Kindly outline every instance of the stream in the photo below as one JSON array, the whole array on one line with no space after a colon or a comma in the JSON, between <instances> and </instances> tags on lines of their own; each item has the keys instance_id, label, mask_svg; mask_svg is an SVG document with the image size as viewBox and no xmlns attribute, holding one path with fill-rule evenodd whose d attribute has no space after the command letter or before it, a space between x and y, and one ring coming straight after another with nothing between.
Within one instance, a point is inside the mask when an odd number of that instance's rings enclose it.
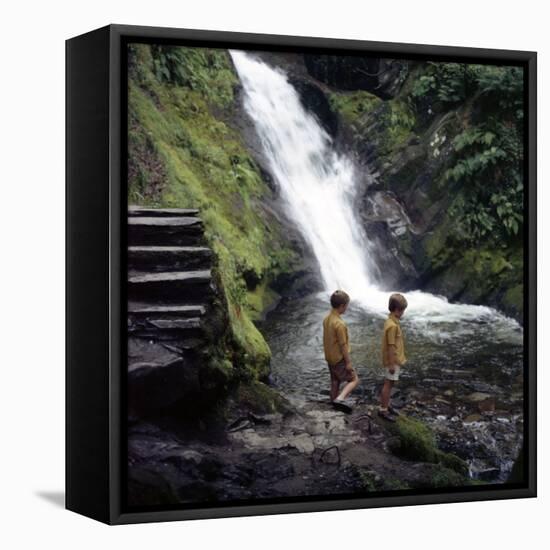
<instances>
[{"instance_id":1,"label":"stream","mask_svg":"<svg viewBox=\"0 0 550 550\"><path fill-rule=\"evenodd\" d=\"M471 477L488 482L503 482L507 478L521 446L523 429L523 331L516 323L495 312L461 323L440 321L432 323L414 321L415 310L408 307L402 322L408 360L394 391L393 401L404 413L418 418L430 425L442 450L456 454L469 463ZM272 350L272 382L283 394L307 401L328 401L329 375L322 347L322 320L329 310L328 295L316 294L298 300L284 301L259 325ZM380 346L383 318L370 314L352 301L344 317L349 327L352 361L360 379L359 387L351 394L357 403L378 406L378 395L383 379Z\"/></svg>"}]
</instances>

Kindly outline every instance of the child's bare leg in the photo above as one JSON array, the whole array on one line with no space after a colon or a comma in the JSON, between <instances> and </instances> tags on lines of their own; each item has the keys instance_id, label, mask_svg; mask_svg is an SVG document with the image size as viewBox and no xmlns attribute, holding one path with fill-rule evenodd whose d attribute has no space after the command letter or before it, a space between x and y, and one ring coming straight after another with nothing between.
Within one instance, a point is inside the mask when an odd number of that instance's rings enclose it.
<instances>
[{"instance_id":1,"label":"child's bare leg","mask_svg":"<svg viewBox=\"0 0 550 550\"><path fill-rule=\"evenodd\" d=\"M331 375L331 379L330 398L331 402L335 400L337 396L339 391L340 383L337 378Z\"/></svg>"},{"instance_id":2,"label":"child's bare leg","mask_svg":"<svg viewBox=\"0 0 550 550\"><path fill-rule=\"evenodd\" d=\"M355 376L353 380L347 383L340 394L337 398L339 400L344 400L357 386L359 382L359 380L357 376Z\"/></svg>"},{"instance_id":3,"label":"child's bare leg","mask_svg":"<svg viewBox=\"0 0 550 550\"><path fill-rule=\"evenodd\" d=\"M380 396L381 408L386 411L389 405L391 392L393 385L393 381L385 379L383 387Z\"/></svg>"}]
</instances>

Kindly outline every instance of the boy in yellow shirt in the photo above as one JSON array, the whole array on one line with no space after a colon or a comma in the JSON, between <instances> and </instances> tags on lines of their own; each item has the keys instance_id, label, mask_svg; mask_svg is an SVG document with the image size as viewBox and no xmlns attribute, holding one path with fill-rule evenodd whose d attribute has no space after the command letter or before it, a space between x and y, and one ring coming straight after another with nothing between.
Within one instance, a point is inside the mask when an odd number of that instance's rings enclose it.
<instances>
[{"instance_id":1,"label":"boy in yellow shirt","mask_svg":"<svg viewBox=\"0 0 550 550\"><path fill-rule=\"evenodd\" d=\"M399 378L400 371L402 367L406 362L403 335L400 324L400 320L404 314L408 304L404 296L400 294L391 294L389 301L389 309L390 313L384 324L384 328L382 338L382 357L383 365L386 370L384 384L381 391L380 398L380 408L377 414L388 421L396 422L394 417L400 414L390 405L390 397L392 388L394 384Z\"/></svg>"},{"instance_id":2,"label":"boy in yellow shirt","mask_svg":"<svg viewBox=\"0 0 550 550\"><path fill-rule=\"evenodd\" d=\"M330 398L332 403L335 408L349 414L353 409L344 400L357 386L359 382L357 375L351 364L349 337L347 326L340 316L346 311L350 301L349 295L343 291L337 290L332 294L330 301L332 308L330 312L323 320L323 342L325 357L328 364L331 379ZM346 384L340 393L340 383Z\"/></svg>"}]
</instances>

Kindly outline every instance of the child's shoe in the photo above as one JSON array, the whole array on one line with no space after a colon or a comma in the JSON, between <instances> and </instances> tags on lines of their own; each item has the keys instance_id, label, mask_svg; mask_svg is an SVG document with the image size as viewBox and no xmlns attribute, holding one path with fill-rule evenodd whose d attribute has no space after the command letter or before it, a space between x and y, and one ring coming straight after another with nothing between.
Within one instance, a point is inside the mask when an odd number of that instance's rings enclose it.
<instances>
[{"instance_id":1,"label":"child's shoe","mask_svg":"<svg viewBox=\"0 0 550 550\"><path fill-rule=\"evenodd\" d=\"M349 414L351 413L353 409L352 408L349 404L342 400L335 399L332 403L332 404L334 408L343 412Z\"/></svg>"},{"instance_id":2,"label":"child's shoe","mask_svg":"<svg viewBox=\"0 0 550 550\"><path fill-rule=\"evenodd\" d=\"M389 410L385 410L379 409L378 412L378 416L390 422L396 422L396 421L395 417L390 414Z\"/></svg>"},{"instance_id":3,"label":"child's shoe","mask_svg":"<svg viewBox=\"0 0 550 550\"><path fill-rule=\"evenodd\" d=\"M396 416L400 416L400 412L396 409L390 405L389 407L388 405L388 412L393 415Z\"/></svg>"}]
</instances>

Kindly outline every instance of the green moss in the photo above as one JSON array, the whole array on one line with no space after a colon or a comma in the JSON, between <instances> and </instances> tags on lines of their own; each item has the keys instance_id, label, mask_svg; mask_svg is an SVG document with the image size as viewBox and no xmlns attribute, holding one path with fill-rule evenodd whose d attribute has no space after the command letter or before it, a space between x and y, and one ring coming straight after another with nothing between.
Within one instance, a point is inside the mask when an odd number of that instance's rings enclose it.
<instances>
[{"instance_id":1,"label":"green moss","mask_svg":"<svg viewBox=\"0 0 550 550\"><path fill-rule=\"evenodd\" d=\"M462 475L453 470L442 465L438 464L433 468L429 478L422 481L416 485L416 488L436 488L459 487L470 485L470 481Z\"/></svg>"},{"instance_id":2,"label":"green moss","mask_svg":"<svg viewBox=\"0 0 550 550\"><path fill-rule=\"evenodd\" d=\"M407 490L411 488L407 482L397 478L382 476L377 474L371 470L360 467L354 466L357 472L363 491L368 492L391 491Z\"/></svg>"},{"instance_id":3,"label":"green moss","mask_svg":"<svg viewBox=\"0 0 550 550\"><path fill-rule=\"evenodd\" d=\"M151 47L152 71L159 81L174 85L183 86L199 92L212 103L221 107L228 106L233 100L233 87L238 81L237 77L231 68L228 58L228 53L224 50L209 48L188 48L164 45L156 45Z\"/></svg>"},{"instance_id":4,"label":"green moss","mask_svg":"<svg viewBox=\"0 0 550 550\"><path fill-rule=\"evenodd\" d=\"M389 491L398 490L406 490L411 488L408 482L395 478L390 478L385 480L384 480L382 488L385 490L391 490Z\"/></svg>"},{"instance_id":5,"label":"green moss","mask_svg":"<svg viewBox=\"0 0 550 550\"><path fill-rule=\"evenodd\" d=\"M467 463L458 457L452 454L443 452L438 448L434 434L429 427L420 421L406 416L399 416L395 424L391 424L387 427L397 436L397 440L390 446L390 450L395 454L403 458L420 462L427 462L441 465L440 473L442 477L449 476L451 471L454 477L458 476L463 484L468 475L468 467Z\"/></svg>"},{"instance_id":6,"label":"green moss","mask_svg":"<svg viewBox=\"0 0 550 550\"><path fill-rule=\"evenodd\" d=\"M285 412L291 409L288 402L277 392L265 384L257 381L252 381L248 383L241 383L237 389L237 399L240 404L248 408L253 412L259 414L269 414L277 412Z\"/></svg>"},{"instance_id":7,"label":"green moss","mask_svg":"<svg viewBox=\"0 0 550 550\"><path fill-rule=\"evenodd\" d=\"M279 296L275 291L270 288L266 281L261 282L254 290L247 293L248 309L252 320L257 320L261 318L263 312L276 301Z\"/></svg>"},{"instance_id":8,"label":"green moss","mask_svg":"<svg viewBox=\"0 0 550 550\"><path fill-rule=\"evenodd\" d=\"M447 468L462 476L463 477L467 477L469 474L469 468L467 463L463 460L457 456L449 453L438 451L437 454L437 459L440 464Z\"/></svg>"},{"instance_id":9,"label":"green moss","mask_svg":"<svg viewBox=\"0 0 550 550\"><path fill-rule=\"evenodd\" d=\"M358 118L370 112L381 104L382 100L376 96L366 91L356 91L352 92L331 92L328 97L332 111L339 113L348 124L356 122Z\"/></svg>"},{"instance_id":10,"label":"green moss","mask_svg":"<svg viewBox=\"0 0 550 550\"><path fill-rule=\"evenodd\" d=\"M412 136L412 130L415 126L416 120L414 109L407 100L395 99L385 103L386 108L383 112L381 117L385 128L385 137L381 153L386 154L392 153L406 143Z\"/></svg>"},{"instance_id":11,"label":"green moss","mask_svg":"<svg viewBox=\"0 0 550 550\"><path fill-rule=\"evenodd\" d=\"M429 427L417 420L404 416L400 416L395 423L389 425L390 430L397 436L397 440L395 444L391 445L391 450L397 455L410 460L425 462L436 462L438 450L436 443L435 437Z\"/></svg>"},{"instance_id":12,"label":"green moss","mask_svg":"<svg viewBox=\"0 0 550 550\"><path fill-rule=\"evenodd\" d=\"M377 480L375 475L372 471L361 468L357 468L360 481L363 491L368 492L374 492L380 489L380 484Z\"/></svg>"},{"instance_id":13,"label":"green moss","mask_svg":"<svg viewBox=\"0 0 550 550\"><path fill-rule=\"evenodd\" d=\"M367 91L355 91L351 92L331 92L328 97L332 110L340 114L344 121L352 126L361 133L365 128L369 128L368 133L364 138L375 143L378 155L382 157L394 154L400 148L414 135L412 131L417 123L414 103L407 98L401 99L400 97L385 101ZM377 129L373 133L373 128Z\"/></svg>"},{"instance_id":14,"label":"green moss","mask_svg":"<svg viewBox=\"0 0 550 550\"><path fill-rule=\"evenodd\" d=\"M503 298L503 303L510 308L515 310L521 313L523 312L524 288L523 283L520 283L513 286L507 290Z\"/></svg>"}]
</instances>

